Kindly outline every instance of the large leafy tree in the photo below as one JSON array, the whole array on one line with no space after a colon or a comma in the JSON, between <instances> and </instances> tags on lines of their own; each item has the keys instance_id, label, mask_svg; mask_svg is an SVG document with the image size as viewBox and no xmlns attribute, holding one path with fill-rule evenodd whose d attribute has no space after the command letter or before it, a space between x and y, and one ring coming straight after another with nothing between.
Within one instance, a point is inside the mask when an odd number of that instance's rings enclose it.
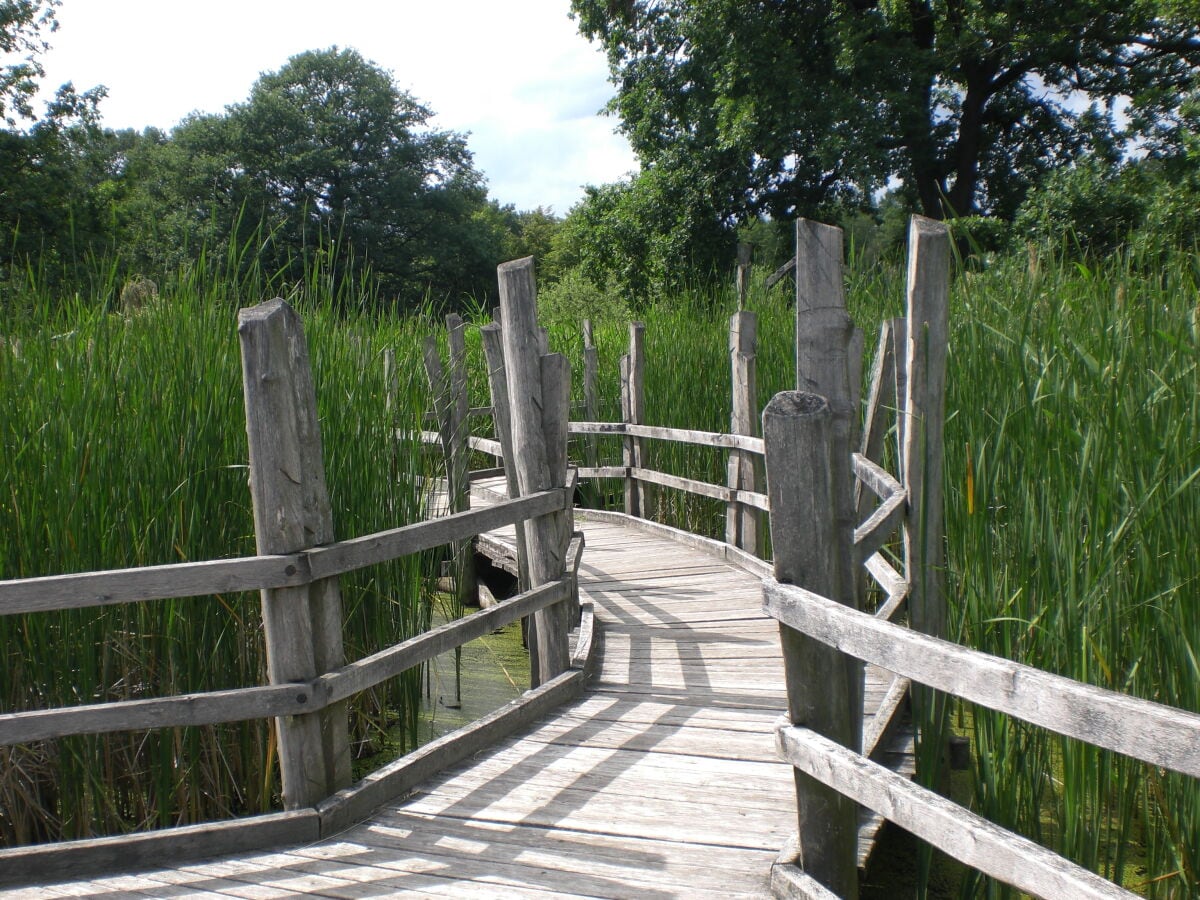
<instances>
[{"instance_id":1,"label":"large leafy tree","mask_svg":"<svg viewBox=\"0 0 1200 900\"><path fill-rule=\"evenodd\" d=\"M898 181L927 215L1013 214L1030 183L1082 152L1108 148L1171 119L1200 66L1200 5L1193 0L1075 0L1069 3L1030 3L1007 0L571 0L582 33L604 45L618 94L611 104L644 167L689 171L710 183L711 204L722 214L739 218L762 214L782 217L818 210L822 205L868 200L874 191ZM1121 104L1128 104L1131 128L1122 134L1116 119Z\"/></svg>"},{"instance_id":2,"label":"large leafy tree","mask_svg":"<svg viewBox=\"0 0 1200 900\"><path fill-rule=\"evenodd\" d=\"M397 87L391 76L353 51L335 48L298 54L277 72L260 77L246 102L230 108L224 122L228 148L239 177L240 200L250 217L270 223L279 265L299 271L315 254L351 252L381 277L389 291L411 294L431 285L445 293L472 290L472 280L488 269L492 260L480 258L470 232L473 214L486 200L486 189L461 135L428 128L431 110Z\"/></svg>"}]
</instances>

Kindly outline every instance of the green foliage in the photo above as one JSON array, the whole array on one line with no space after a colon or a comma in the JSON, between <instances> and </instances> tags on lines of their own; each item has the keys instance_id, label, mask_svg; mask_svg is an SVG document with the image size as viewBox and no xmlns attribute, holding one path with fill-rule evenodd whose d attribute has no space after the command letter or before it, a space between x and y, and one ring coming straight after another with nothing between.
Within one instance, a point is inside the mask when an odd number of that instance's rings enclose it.
<instances>
[{"instance_id":1,"label":"green foliage","mask_svg":"<svg viewBox=\"0 0 1200 900\"><path fill-rule=\"evenodd\" d=\"M45 72L39 57L49 48L45 35L57 29L56 14L62 0L6 0L0 6L0 52L5 59L0 68L0 116L11 128L20 120L32 120L36 117L30 103Z\"/></svg>"},{"instance_id":2,"label":"green foliage","mask_svg":"<svg viewBox=\"0 0 1200 900\"><path fill-rule=\"evenodd\" d=\"M678 222L694 210L719 221L814 216L832 206L865 206L886 184L900 182L925 214L939 218L984 213L1011 219L1029 187L1085 151L1111 155L1132 135L1146 136L1176 120L1200 65L1200 29L1187 4L1095 0L1070 4L952 3L761 3L750 0L573 1L581 32L604 46L618 93L611 104L643 165L661 183L701 181L704 203L678 211ZM1112 117L1112 103L1122 96L1132 98L1131 129L1122 132ZM650 215L640 227L662 234L671 232ZM1095 101L1082 112L1067 96Z\"/></svg>"}]
</instances>

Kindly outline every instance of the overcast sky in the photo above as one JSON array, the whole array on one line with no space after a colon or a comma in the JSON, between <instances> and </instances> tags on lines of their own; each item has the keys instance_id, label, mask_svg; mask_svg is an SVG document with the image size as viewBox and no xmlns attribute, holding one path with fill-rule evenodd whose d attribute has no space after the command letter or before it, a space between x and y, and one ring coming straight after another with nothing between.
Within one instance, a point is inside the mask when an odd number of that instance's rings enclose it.
<instances>
[{"instance_id":1,"label":"overcast sky","mask_svg":"<svg viewBox=\"0 0 1200 900\"><path fill-rule=\"evenodd\" d=\"M101 105L105 125L112 128L172 127L191 111L216 112L245 99L259 74L278 70L295 53L332 46L351 47L392 74L397 83L435 111L434 127L468 133L477 168L487 175L491 197L524 210L546 205L563 215L582 195L582 185L615 181L637 167L626 141L613 133L617 121L597 114L612 94L603 53L584 39L568 16L569 0L334 0L204 0L64 0L59 12L60 30L50 37L53 48L45 59L48 87L70 80L80 91L103 83L110 92Z\"/></svg>"}]
</instances>

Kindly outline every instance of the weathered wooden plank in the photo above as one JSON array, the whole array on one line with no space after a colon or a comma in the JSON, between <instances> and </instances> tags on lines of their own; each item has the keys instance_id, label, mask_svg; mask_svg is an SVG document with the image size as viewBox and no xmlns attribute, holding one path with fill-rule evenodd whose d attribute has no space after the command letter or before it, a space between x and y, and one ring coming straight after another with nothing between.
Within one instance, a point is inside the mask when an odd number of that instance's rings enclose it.
<instances>
[{"instance_id":1,"label":"weathered wooden plank","mask_svg":"<svg viewBox=\"0 0 1200 900\"><path fill-rule=\"evenodd\" d=\"M0 615L4 615L86 608L121 603L299 586L311 580L303 554L282 554L251 557L9 580L0 582Z\"/></svg>"},{"instance_id":2,"label":"weathered wooden plank","mask_svg":"<svg viewBox=\"0 0 1200 900\"><path fill-rule=\"evenodd\" d=\"M648 469L635 467L630 470L637 480L678 489L724 501L738 503L758 509L765 510L769 509L769 502L766 495L751 491L735 490L722 486Z\"/></svg>"},{"instance_id":3,"label":"weathered wooden plank","mask_svg":"<svg viewBox=\"0 0 1200 900\"><path fill-rule=\"evenodd\" d=\"M473 723L427 744L397 761L366 776L350 788L340 791L318 805L322 836L334 835L362 819L385 802L402 795L435 774L481 751L505 737L537 720L556 707L578 695L583 687L583 673L578 670L570 670L533 689Z\"/></svg>"},{"instance_id":4,"label":"weathered wooden plank","mask_svg":"<svg viewBox=\"0 0 1200 900\"><path fill-rule=\"evenodd\" d=\"M239 311L238 330L242 356L250 478L257 552L261 555L291 553L335 540L324 468L315 393L304 332L298 314L279 299ZM272 684L302 683L343 664L341 596L336 578L323 578L305 586L262 590L262 613L267 655L267 672ZM276 718L282 790L286 810L305 807L349 783L351 776L346 708L334 706L313 714Z\"/></svg>"},{"instance_id":5,"label":"weathered wooden plank","mask_svg":"<svg viewBox=\"0 0 1200 900\"><path fill-rule=\"evenodd\" d=\"M330 702L350 697L454 648L491 633L519 619L555 604L569 601L573 587L569 579L563 578L540 586L458 619L443 624L421 634L319 677L316 682L320 694L327 694Z\"/></svg>"},{"instance_id":6,"label":"weathered wooden plank","mask_svg":"<svg viewBox=\"0 0 1200 900\"><path fill-rule=\"evenodd\" d=\"M0 885L46 880L48 872L63 880L91 873L130 870L143 865L161 864L163 860L184 860L249 851L263 847L312 841L318 838L318 817L313 809L296 811L119 836L0 850Z\"/></svg>"},{"instance_id":7,"label":"weathered wooden plank","mask_svg":"<svg viewBox=\"0 0 1200 900\"><path fill-rule=\"evenodd\" d=\"M317 702L310 683L273 685L146 699L0 714L0 745L10 745L74 735L181 726L192 726L309 713L325 705Z\"/></svg>"},{"instance_id":8,"label":"weathered wooden plank","mask_svg":"<svg viewBox=\"0 0 1200 900\"><path fill-rule=\"evenodd\" d=\"M755 454L763 455L763 439L746 435L721 433L679 428L617 422L613 423L592 421L572 421L569 426L571 434L626 435L672 441L716 448L733 449Z\"/></svg>"},{"instance_id":9,"label":"weathered wooden plank","mask_svg":"<svg viewBox=\"0 0 1200 900\"><path fill-rule=\"evenodd\" d=\"M833 788L882 813L888 819L951 856L1021 890L1042 898L1132 898L1136 896L1029 840L1009 832L970 811L805 728L783 725L776 732L781 755L794 765Z\"/></svg>"},{"instance_id":10,"label":"weathered wooden plank","mask_svg":"<svg viewBox=\"0 0 1200 900\"><path fill-rule=\"evenodd\" d=\"M538 492L478 509L437 518L309 550L305 555L314 578L344 573L442 545L563 509L570 501L562 487Z\"/></svg>"},{"instance_id":11,"label":"weathered wooden plank","mask_svg":"<svg viewBox=\"0 0 1200 900\"><path fill-rule=\"evenodd\" d=\"M1110 691L934 638L844 607L814 593L792 585L764 583L764 608L769 614L817 640L917 682L1019 718L1055 732L1159 766L1200 778L1200 715Z\"/></svg>"}]
</instances>

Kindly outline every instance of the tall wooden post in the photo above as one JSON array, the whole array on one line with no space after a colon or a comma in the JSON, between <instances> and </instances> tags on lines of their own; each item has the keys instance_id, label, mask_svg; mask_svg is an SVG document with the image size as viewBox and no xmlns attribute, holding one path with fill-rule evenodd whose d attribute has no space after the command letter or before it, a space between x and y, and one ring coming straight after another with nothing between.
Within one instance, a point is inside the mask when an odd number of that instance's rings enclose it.
<instances>
[{"instance_id":1,"label":"tall wooden post","mask_svg":"<svg viewBox=\"0 0 1200 900\"><path fill-rule=\"evenodd\" d=\"M423 357L434 405L447 473L448 509L452 514L470 509L469 466L469 404L467 394L464 323L456 313L446 316L449 340L449 372L443 368L435 337L431 335L425 338ZM460 603L474 603L477 591L472 547L470 541L459 541L451 547L456 588L456 596Z\"/></svg>"},{"instance_id":2,"label":"tall wooden post","mask_svg":"<svg viewBox=\"0 0 1200 900\"><path fill-rule=\"evenodd\" d=\"M850 373L850 349L854 329L845 304L841 229L802 219L796 222L796 348L797 390L821 394L830 404L833 448L834 506L840 558L838 596L857 609L858 570L853 539L856 524L851 459L854 419L858 413ZM847 656L844 660L852 675L855 733L861 737L863 668L862 662Z\"/></svg>"},{"instance_id":3,"label":"tall wooden post","mask_svg":"<svg viewBox=\"0 0 1200 900\"><path fill-rule=\"evenodd\" d=\"M508 497L515 498L521 496L515 461L516 453L513 442L508 383L505 367L502 329L500 325L493 323L481 327L481 340L487 365L495 435L502 449ZM529 589L528 553L523 528L517 527L515 531L517 554L519 590L523 592ZM537 647L535 627L532 619L526 619L526 643L531 656L531 669L537 671Z\"/></svg>"},{"instance_id":4,"label":"tall wooden post","mask_svg":"<svg viewBox=\"0 0 1200 900\"><path fill-rule=\"evenodd\" d=\"M908 603L912 628L940 638L946 635L946 605L944 585L943 504L943 444L945 377L947 352L950 245L949 229L942 223L914 215L909 230L908 293L907 388L904 412L903 478L909 500L904 527L904 557L910 588ZM918 775L926 785L938 785L944 726L941 705L930 689L915 687L913 691L914 714L919 733Z\"/></svg>"},{"instance_id":5,"label":"tall wooden post","mask_svg":"<svg viewBox=\"0 0 1200 900\"><path fill-rule=\"evenodd\" d=\"M785 392L775 395L762 414L775 577L781 583L794 584L839 602L848 602L840 574L842 538L833 513L838 474L834 415L825 398L806 392ZM805 726L845 746L857 749L857 723L862 716L852 708L858 691L842 653L781 623L780 628L788 696L788 714L792 724ZM857 898L857 807L851 800L796 769L799 857L795 864L841 898Z\"/></svg>"},{"instance_id":6,"label":"tall wooden post","mask_svg":"<svg viewBox=\"0 0 1200 900\"><path fill-rule=\"evenodd\" d=\"M757 317L753 312L740 311L731 316L729 345L732 389L731 433L753 436L757 433L758 419L756 369ZM726 542L756 555L762 556L761 517L758 510L735 501L727 503ZM732 450L729 455L727 470L727 484L732 490L758 491L758 474L755 456L745 451Z\"/></svg>"},{"instance_id":7,"label":"tall wooden post","mask_svg":"<svg viewBox=\"0 0 1200 900\"><path fill-rule=\"evenodd\" d=\"M645 327L643 322L632 322L629 327L630 351L621 361L622 406L623 421L627 424L644 424L644 388L645 370L644 337ZM630 515L645 517L648 513L646 502L646 485L635 477L631 476L625 479L625 512ZM626 435L623 450L623 466L637 468L645 467L644 444L641 438Z\"/></svg>"},{"instance_id":8,"label":"tall wooden post","mask_svg":"<svg viewBox=\"0 0 1200 900\"><path fill-rule=\"evenodd\" d=\"M737 253L736 288L738 302L738 310L741 311L745 309L750 277L752 253L753 248L751 244L744 242L737 242Z\"/></svg>"},{"instance_id":9,"label":"tall wooden post","mask_svg":"<svg viewBox=\"0 0 1200 900\"><path fill-rule=\"evenodd\" d=\"M585 319L583 323L584 355L584 391L585 413L588 421L598 421L599 416L598 387L598 352L595 346L591 321ZM586 465L595 468L598 464L597 436L593 435L586 435L584 444Z\"/></svg>"},{"instance_id":10,"label":"tall wooden post","mask_svg":"<svg viewBox=\"0 0 1200 900\"><path fill-rule=\"evenodd\" d=\"M536 307L536 293L532 257L502 264L498 271L503 327L502 331L514 449L513 462L521 495L565 486L566 435L569 412L569 363L558 354L542 354ZM559 578L563 573L570 534L569 521L564 510L524 522L530 584L533 588ZM530 673L534 685L545 683L567 669L569 662L569 610L561 602L535 614L538 670Z\"/></svg>"},{"instance_id":11,"label":"tall wooden post","mask_svg":"<svg viewBox=\"0 0 1200 900\"><path fill-rule=\"evenodd\" d=\"M320 432L306 340L299 317L286 302L277 299L240 312L238 329L242 356L250 471L257 551L260 555L289 554L334 541L333 523L323 468ZM272 684L307 682L344 664L340 589L336 577L297 587L261 591L269 679ZM276 719L283 798L286 810L311 806L351 783L347 707L343 701L313 714Z\"/></svg>"}]
</instances>

